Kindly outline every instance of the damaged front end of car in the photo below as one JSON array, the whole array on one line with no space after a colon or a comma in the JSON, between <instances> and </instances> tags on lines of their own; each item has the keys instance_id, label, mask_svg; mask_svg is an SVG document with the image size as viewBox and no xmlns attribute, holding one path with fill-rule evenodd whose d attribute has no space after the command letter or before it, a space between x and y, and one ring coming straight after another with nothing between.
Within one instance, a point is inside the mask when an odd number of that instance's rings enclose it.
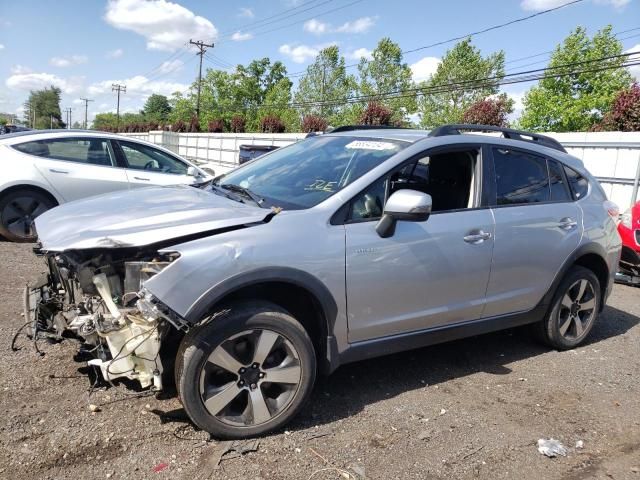
<instances>
[{"instance_id":1,"label":"damaged front end of car","mask_svg":"<svg viewBox=\"0 0 640 480\"><path fill-rule=\"evenodd\" d=\"M187 329L184 321L167 307L155 299L143 286L144 282L168 267L179 257L179 253L140 248L124 248L112 249L102 248L56 252L46 252L37 247L33 250L47 261L48 271L35 282L26 287L24 313L32 338L58 340L73 337L81 342L79 357L98 369L107 382L124 378L138 381L141 387L162 390L163 365L161 351L162 340L171 333Z\"/></svg>"}]
</instances>

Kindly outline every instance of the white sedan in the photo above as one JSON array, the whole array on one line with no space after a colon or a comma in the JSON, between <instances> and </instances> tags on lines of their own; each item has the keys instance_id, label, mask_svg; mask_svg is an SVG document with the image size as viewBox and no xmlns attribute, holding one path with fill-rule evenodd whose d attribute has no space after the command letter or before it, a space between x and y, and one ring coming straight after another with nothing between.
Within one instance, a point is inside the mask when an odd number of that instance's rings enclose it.
<instances>
[{"instance_id":1,"label":"white sedan","mask_svg":"<svg viewBox=\"0 0 640 480\"><path fill-rule=\"evenodd\" d=\"M101 132L82 130L57 130L39 131L35 130L0 136L0 235L11 241L32 241L37 237L32 223L38 215L60 204L78 199L113 191L155 185L198 184L212 179L211 174L166 149L147 142L123 136Z\"/></svg>"}]
</instances>

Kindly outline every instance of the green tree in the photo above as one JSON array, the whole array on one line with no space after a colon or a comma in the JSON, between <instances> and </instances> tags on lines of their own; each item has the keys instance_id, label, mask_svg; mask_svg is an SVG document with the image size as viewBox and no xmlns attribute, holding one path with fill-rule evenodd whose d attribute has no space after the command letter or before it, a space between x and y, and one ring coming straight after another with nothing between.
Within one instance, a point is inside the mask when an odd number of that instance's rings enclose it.
<instances>
[{"instance_id":1,"label":"green tree","mask_svg":"<svg viewBox=\"0 0 640 480\"><path fill-rule=\"evenodd\" d=\"M166 96L158 94L152 94L146 101L142 112L147 121L151 121L159 123L166 122L171 111L171 107Z\"/></svg>"},{"instance_id":2,"label":"green tree","mask_svg":"<svg viewBox=\"0 0 640 480\"><path fill-rule=\"evenodd\" d=\"M338 46L330 46L320 51L313 63L307 67L305 74L301 77L294 98L294 102L302 105L300 110L303 115L316 115L327 120L330 125L337 126L347 123L349 110L345 103L354 93L357 85L355 77L346 73L344 57L340 55ZM336 102L325 105L303 105L318 102Z\"/></svg>"},{"instance_id":3,"label":"green tree","mask_svg":"<svg viewBox=\"0 0 640 480\"><path fill-rule=\"evenodd\" d=\"M96 130L109 131L115 131L117 120L115 113L98 113L95 117L92 124L92 129Z\"/></svg>"},{"instance_id":4,"label":"green tree","mask_svg":"<svg viewBox=\"0 0 640 480\"><path fill-rule=\"evenodd\" d=\"M33 128L41 129L56 128L64 128L66 125L61 118L60 102L61 90L56 87L52 86L41 90L31 90L28 101L25 104L25 123Z\"/></svg>"},{"instance_id":5,"label":"green tree","mask_svg":"<svg viewBox=\"0 0 640 480\"><path fill-rule=\"evenodd\" d=\"M524 99L524 111L519 123L522 128L531 130L563 132L568 131L586 131L598 124L610 108L618 92L629 87L632 80L628 71L620 66L626 61L624 57L612 58L604 60L599 59L622 54L623 49L622 44L615 38L609 25L589 38L585 28L579 26L555 49L548 66L554 74L568 74L560 77L548 77L541 80L538 85L529 90ZM579 65L571 65L577 62L590 62Z\"/></svg>"},{"instance_id":6,"label":"green tree","mask_svg":"<svg viewBox=\"0 0 640 480\"><path fill-rule=\"evenodd\" d=\"M171 124L174 124L179 121L189 122L196 109L196 103L195 96L189 92L186 96L179 92L172 93L170 100L171 111L169 114L168 119Z\"/></svg>"},{"instance_id":7,"label":"green tree","mask_svg":"<svg viewBox=\"0 0 640 480\"><path fill-rule=\"evenodd\" d=\"M419 98L419 111L421 118L421 127L430 128L444 124L461 122L465 111L473 104L484 99L489 96L497 94L499 90L499 81L504 77L504 52L500 51L483 58L479 49L471 43L472 39L468 38L459 42L451 49L446 52L432 77L419 85L423 88L430 89L434 93L427 93ZM453 84L464 82L464 88L454 88ZM488 77L491 81L484 81Z\"/></svg>"},{"instance_id":8,"label":"green tree","mask_svg":"<svg viewBox=\"0 0 640 480\"><path fill-rule=\"evenodd\" d=\"M292 83L288 78L282 78L276 84L272 85L265 97L264 103L258 110L258 118L261 119L267 116L274 116L279 118L284 124L287 131L299 131L300 127L300 118L298 112L290 106L292 95L291 91Z\"/></svg>"},{"instance_id":9,"label":"green tree","mask_svg":"<svg viewBox=\"0 0 640 480\"><path fill-rule=\"evenodd\" d=\"M409 114L415 113L417 108L416 97L410 93L401 93L413 88L412 72L408 64L404 63L402 52L398 44L385 37L381 39L373 51L371 61L363 58L358 66L360 81L358 91L360 95L370 96L367 100L382 104L392 110L392 123L402 123L406 121ZM351 118L358 118L364 109L364 105L360 105L356 108L351 110ZM388 94L397 93L397 95L389 97Z\"/></svg>"}]
</instances>

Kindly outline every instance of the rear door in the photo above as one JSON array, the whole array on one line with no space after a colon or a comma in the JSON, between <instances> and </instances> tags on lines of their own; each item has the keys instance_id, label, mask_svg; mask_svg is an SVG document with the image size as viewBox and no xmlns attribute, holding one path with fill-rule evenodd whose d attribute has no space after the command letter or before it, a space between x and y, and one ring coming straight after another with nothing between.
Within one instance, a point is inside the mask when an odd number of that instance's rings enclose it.
<instances>
[{"instance_id":1,"label":"rear door","mask_svg":"<svg viewBox=\"0 0 640 480\"><path fill-rule=\"evenodd\" d=\"M196 182L195 177L187 175L188 164L181 160L161 150L141 143L118 140L114 142L114 149L121 156L129 182L132 188L153 185L163 185L192 184Z\"/></svg>"},{"instance_id":2,"label":"rear door","mask_svg":"<svg viewBox=\"0 0 640 480\"><path fill-rule=\"evenodd\" d=\"M90 196L128 188L128 179L124 170L116 166L115 156L108 139L96 137L69 137L31 141L13 145L13 148L24 154L32 157L35 166L66 202Z\"/></svg>"},{"instance_id":3,"label":"rear door","mask_svg":"<svg viewBox=\"0 0 640 480\"><path fill-rule=\"evenodd\" d=\"M495 174L495 192L492 209L495 220L495 234L493 260L488 288L484 318L530 310L539 302L547 291L564 262L578 246L582 233L582 211L572 198L563 169L559 163L552 159L526 150L491 146L490 150Z\"/></svg>"}]
</instances>

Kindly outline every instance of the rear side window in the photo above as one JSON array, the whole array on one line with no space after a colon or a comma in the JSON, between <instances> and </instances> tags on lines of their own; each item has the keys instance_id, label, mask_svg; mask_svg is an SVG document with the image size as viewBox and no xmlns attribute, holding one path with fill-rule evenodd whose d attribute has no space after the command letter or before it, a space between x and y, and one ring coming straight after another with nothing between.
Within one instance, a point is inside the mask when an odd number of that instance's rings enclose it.
<instances>
[{"instance_id":1,"label":"rear side window","mask_svg":"<svg viewBox=\"0 0 640 480\"><path fill-rule=\"evenodd\" d=\"M108 140L96 138L63 138L61 139L51 139L34 141L13 145L13 148L23 153L44 158L96 165L105 166L112 166L113 162L110 148L108 144Z\"/></svg>"},{"instance_id":2,"label":"rear side window","mask_svg":"<svg viewBox=\"0 0 640 480\"><path fill-rule=\"evenodd\" d=\"M571 201L572 199L568 186L565 181L561 166L555 161L548 159L548 164L550 184L551 201Z\"/></svg>"},{"instance_id":3,"label":"rear side window","mask_svg":"<svg viewBox=\"0 0 640 480\"><path fill-rule=\"evenodd\" d=\"M588 182L586 178L574 170L570 168L565 166L564 169L566 175L574 197L577 200L581 199L587 194L588 190Z\"/></svg>"},{"instance_id":4,"label":"rear side window","mask_svg":"<svg viewBox=\"0 0 640 480\"><path fill-rule=\"evenodd\" d=\"M545 158L514 150L499 148L493 148L493 154L496 178L497 205L513 205L546 202L550 201L549 177Z\"/></svg>"}]
</instances>

